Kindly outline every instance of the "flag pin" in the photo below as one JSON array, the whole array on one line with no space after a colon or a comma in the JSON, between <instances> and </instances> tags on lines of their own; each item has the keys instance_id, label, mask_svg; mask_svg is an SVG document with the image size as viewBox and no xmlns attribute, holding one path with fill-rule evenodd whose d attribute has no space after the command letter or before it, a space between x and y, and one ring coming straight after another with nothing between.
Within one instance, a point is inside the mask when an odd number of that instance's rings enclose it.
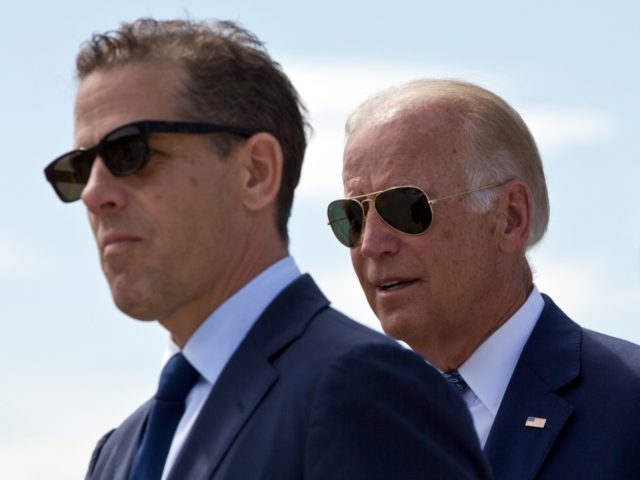
<instances>
[{"instance_id":1,"label":"flag pin","mask_svg":"<svg viewBox=\"0 0 640 480\"><path fill-rule=\"evenodd\" d=\"M547 420L546 418L534 417L529 416L531 417L528 417L525 423L525 427L539 428L541 429L545 427Z\"/></svg>"}]
</instances>

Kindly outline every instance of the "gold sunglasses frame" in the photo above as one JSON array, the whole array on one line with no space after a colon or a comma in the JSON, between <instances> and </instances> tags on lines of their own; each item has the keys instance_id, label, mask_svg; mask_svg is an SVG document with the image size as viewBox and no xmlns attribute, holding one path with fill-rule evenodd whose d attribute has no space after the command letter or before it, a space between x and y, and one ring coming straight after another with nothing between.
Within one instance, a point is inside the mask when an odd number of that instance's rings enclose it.
<instances>
[{"instance_id":1,"label":"gold sunglasses frame","mask_svg":"<svg viewBox=\"0 0 640 480\"><path fill-rule=\"evenodd\" d=\"M414 236L423 234L429 229L430 223L424 231L417 233L407 233L392 226L380 215L375 206L375 201L380 194L393 190L401 188L411 188L419 190L425 196L431 212L431 216L433 219L433 212L432 205L444 200L458 197L502 186L508 181L502 181L474 189L473 189L432 199L429 196L422 188L414 185L403 185L391 187L386 189L361 195L351 197L347 197L338 200L353 200L359 205L362 212L362 228L358 240L353 246L347 248L354 248L360 243L366 224L366 220L367 212L364 207L364 202L371 202L373 209L382 222L390 228L402 234ZM344 220L346 217L327 222L328 225Z\"/></svg>"}]
</instances>

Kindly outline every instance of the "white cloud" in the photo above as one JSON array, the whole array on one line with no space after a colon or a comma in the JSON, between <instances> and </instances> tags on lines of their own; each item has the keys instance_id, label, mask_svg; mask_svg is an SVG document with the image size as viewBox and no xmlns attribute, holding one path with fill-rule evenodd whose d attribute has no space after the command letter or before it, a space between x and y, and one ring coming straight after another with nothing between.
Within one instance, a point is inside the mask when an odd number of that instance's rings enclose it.
<instances>
[{"instance_id":1,"label":"white cloud","mask_svg":"<svg viewBox=\"0 0 640 480\"><path fill-rule=\"evenodd\" d=\"M521 113L535 138L541 150L550 150L565 149L577 146L585 147L606 141L614 137L619 128L617 120L609 113L584 107L576 108L571 108L559 106L533 106L525 109Z\"/></svg>"}]
</instances>

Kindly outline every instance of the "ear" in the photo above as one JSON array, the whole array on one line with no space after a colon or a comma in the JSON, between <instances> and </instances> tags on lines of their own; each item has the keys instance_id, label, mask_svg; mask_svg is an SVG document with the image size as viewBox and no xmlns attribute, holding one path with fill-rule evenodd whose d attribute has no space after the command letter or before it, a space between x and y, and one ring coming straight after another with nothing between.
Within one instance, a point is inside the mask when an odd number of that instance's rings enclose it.
<instances>
[{"instance_id":1,"label":"ear","mask_svg":"<svg viewBox=\"0 0 640 480\"><path fill-rule=\"evenodd\" d=\"M503 187L501 196L499 201L500 207L498 213L499 217L498 224L499 247L502 252L508 254L515 254L524 251L529 236L532 208L531 194L526 184L519 180L508 181Z\"/></svg>"},{"instance_id":2,"label":"ear","mask_svg":"<svg viewBox=\"0 0 640 480\"><path fill-rule=\"evenodd\" d=\"M280 188L283 165L283 154L279 141L271 134L264 132L260 132L249 138L244 145L242 159L242 175L243 203L248 210L255 211L260 210L275 202Z\"/></svg>"}]
</instances>

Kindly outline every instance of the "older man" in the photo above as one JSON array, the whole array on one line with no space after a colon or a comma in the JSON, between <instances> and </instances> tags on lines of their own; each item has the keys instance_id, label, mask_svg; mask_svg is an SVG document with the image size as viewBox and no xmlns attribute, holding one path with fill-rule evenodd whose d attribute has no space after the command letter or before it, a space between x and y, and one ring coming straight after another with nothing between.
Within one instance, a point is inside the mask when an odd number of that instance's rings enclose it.
<instances>
[{"instance_id":1,"label":"older man","mask_svg":"<svg viewBox=\"0 0 640 480\"><path fill-rule=\"evenodd\" d=\"M334 311L308 275L301 275L287 251L287 223L306 145L303 110L293 86L253 35L233 24L140 20L91 39L77 57L77 73L80 81L75 104L75 150L58 157L46 169L46 176L63 202L82 199L87 208L103 270L118 308L139 320L156 320L170 332L169 352L156 395L97 443L86 477L92 479L374 479L403 478L466 479L489 478L467 412L445 382L416 355ZM448 404L455 408L452 416L446 415Z\"/></svg>"},{"instance_id":2,"label":"older man","mask_svg":"<svg viewBox=\"0 0 640 480\"><path fill-rule=\"evenodd\" d=\"M369 303L388 334L403 340L443 373L462 394L472 415L476 431L498 479L518 480L533 479L640 479L640 347L579 327L534 286L526 252L544 236L550 214L542 164L533 138L519 115L503 99L480 87L460 81L426 80L413 82L368 99L348 119L343 175L346 198L331 203L328 210L330 224L339 241L351 248L352 263Z\"/></svg>"}]
</instances>

